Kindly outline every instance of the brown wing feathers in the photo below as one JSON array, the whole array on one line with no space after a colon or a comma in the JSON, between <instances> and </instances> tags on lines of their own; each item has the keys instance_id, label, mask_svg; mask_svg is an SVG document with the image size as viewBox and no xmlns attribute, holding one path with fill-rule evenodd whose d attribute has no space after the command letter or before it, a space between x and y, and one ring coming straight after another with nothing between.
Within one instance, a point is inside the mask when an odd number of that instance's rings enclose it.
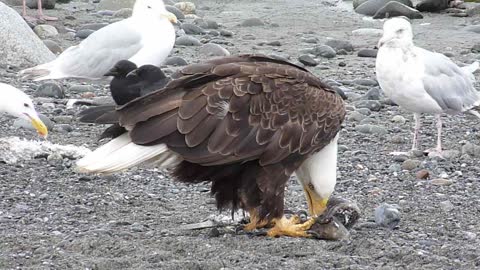
<instances>
[{"instance_id":1,"label":"brown wing feathers","mask_svg":"<svg viewBox=\"0 0 480 270\"><path fill-rule=\"evenodd\" d=\"M161 91L155 92L126 104L118 110L121 125L132 127L130 134L132 141L138 144L148 144L165 143L173 151L182 156L187 162L177 168L175 174L181 180L192 182L197 181L191 177L198 177L212 181L212 191L216 196L219 207L259 207L266 218L270 215L278 215L283 209L283 190L289 176L310 153L320 150L334 138L340 127L345 115L343 100L330 88L303 68L287 62L262 56L243 55L211 60L201 64L191 65L173 75L174 80ZM261 192L252 199L245 198L246 192ZM192 171L198 171L197 176L183 170L190 165ZM252 181L257 183L257 187L251 187ZM239 179L239 184L230 178ZM251 180L254 174L257 180Z\"/></svg>"}]
</instances>

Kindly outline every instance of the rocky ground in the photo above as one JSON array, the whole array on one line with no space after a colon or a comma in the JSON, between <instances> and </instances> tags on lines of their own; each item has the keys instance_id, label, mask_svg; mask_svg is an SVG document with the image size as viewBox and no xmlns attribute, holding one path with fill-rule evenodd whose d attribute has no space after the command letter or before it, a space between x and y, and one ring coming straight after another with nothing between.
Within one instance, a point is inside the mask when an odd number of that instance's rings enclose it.
<instances>
[{"instance_id":1,"label":"rocky ground","mask_svg":"<svg viewBox=\"0 0 480 270\"><path fill-rule=\"evenodd\" d=\"M362 211L362 217L347 240L334 242L288 238L271 239L247 234L238 228L241 213L232 221L227 213L217 213L207 185L189 186L173 182L163 171L141 168L109 176L79 175L73 169L74 157L46 154L12 164L0 164L0 269L319 269L472 269L480 267L480 193L478 160L480 156L478 120L468 116L444 116L444 147L449 150L445 159L431 158L420 155L416 157L392 157L389 152L410 149L413 117L385 100L378 90L374 72L375 59L357 55L371 53L379 37L374 29L351 32L363 28L381 28L383 22L365 18L353 12L350 2L297 0L234 1L196 0L198 16L219 23L219 29L206 29L191 35L202 43L211 42L220 45L231 53L257 53L274 54L297 62L300 56L312 72L340 88L347 96L349 114L340 138L339 175L335 195L357 202ZM65 97L48 97L55 88L43 86L47 90L35 90L43 84L19 79L15 73L26 66L11 66L0 70L1 80L22 88L34 97L38 110L52 121L53 128L48 141L57 144L72 144L92 149L100 145L95 139L103 127L77 123L75 115L86 106L66 107L68 98L87 98L107 96L106 81L93 83L65 80L58 82L65 90ZM413 21L416 44L446 54L458 63L469 63L480 58L479 17L453 17L446 13L436 14L423 13L424 19ZM70 29L77 30L90 23L109 22L118 19L97 14L96 3L72 2L46 12L62 19L52 24L60 33L47 37L64 49L80 41ZM400 213L400 223L393 229L377 226L374 222L374 209L384 203L394 204ZM177 46L172 53L190 63L211 57L212 50L201 46ZM17 136L38 141L33 131L17 128L21 123L2 117L0 121L0 137ZM287 192L286 205L289 210L307 209L302 189L292 177ZM432 115L423 117L422 148L434 147L436 133ZM212 220L205 229L191 230L189 225ZM430 175L425 179L416 179L426 172ZM347 43L332 42L328 39L343 40ZM213 54L226 52L214 48ZM336 51L324 46L327 41ZM167 65L167 70L173 71L176 67Z\"/></svg>"}]
</instances>

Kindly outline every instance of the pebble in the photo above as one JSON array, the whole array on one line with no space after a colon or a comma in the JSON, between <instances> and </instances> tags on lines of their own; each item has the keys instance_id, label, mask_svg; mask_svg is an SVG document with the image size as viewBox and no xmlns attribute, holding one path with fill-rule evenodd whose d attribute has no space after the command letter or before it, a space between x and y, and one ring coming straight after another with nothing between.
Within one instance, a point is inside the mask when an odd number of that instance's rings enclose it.
<instances>
[{"instance_id":1,"label":"pebble","mask_svg":"<svg viewBox=\"0 0 480 270\"><path fill-rule=\"evenodd\" d=\"M68 92L73 93L80 93L91 92L95 92L95 88L93 86L89 85L86 85L76 84L69 87Z\"/></svg>"},{"instance_id":2,"label":"pebble","mask_svg":"<svg viewBox=\"0 0 480 270\"><path fill-rule=\"evenodd\" d=\"M410 171L415 169L422 163L418 160L406 159L402 164L402 169Z\"/></svg>"},{"instance_id":3,"label":"pebble","mask_svg":"<svg viewBox=\"0 0 480 270\"><path fill-rule=\"evenodd\" d=\"M480 53L480 43L478 43L474 45L473 46L471 50L473 53Z\"/></svg>"},{"instance_id":4,"label":"pebble","mask_svg":"<svg viewBox=\"0 0 480 270\"><path fill-rule=\"evenodd\" d=\"M356 36L367 36L376 37L380 37L383 35L383 31L382 29L370 28L362 28L351 31L353 32L351 33Z\"/></svg>"},{"instance_id":5,"label":"pebble","mask_svg":"<svg viewBox=\"0 0 480 270\"><path fill-rule=\"evenodd\" d=\"M390 165L388 169L391 172L400 172L402 169L400 164L395 163L395 164Z\"/></svg>"},{"instance_id":6,"label":"pebble","mask_svg":"<svg viewBox=\"0 0 480 270\"><path fill-rule=\"evenodd\" d=\"M370 134L385 135L388 133L387 129L381 126L369 124L360 124L355 127L355 130L361 133Z\"/></svg>"},{"instance_id":7,"label":"pebble","mask_svg":"<svg viewBox=\"0 0 480 270\"><path fill-rule=\"evenodd\" d=\"M267 42L266 45L273 46L280 46L282 45L280 41L269 41L271 42Z\"/></svg>"},{"instance_id":8,"label":"pebble","mask_svg":"<svg viewBox=\"0 0 480 270\"><path fill-rule=\"evenodd\" d=\"M220 235L220 233L218 229L216 228L212 228L208 233L208 237L212 237L211 238L215 237L219 237Z\"/></svg>"},{"instance_id":9,"label":"pebble","mask_svg":"<svg viewBox=\"0 0 480 270\"><path fill-rule=\"evenodd\" d=\"M54 27L55 26L42 24L43 25L38 25L34 27L33 31L37 34L37 36L43 39L54 37L58 35L58 30Z\"/></svg>"},{"instance_id":10,"label":"pebble","mask_svg":"<svg viewBox=\"0 0 480 270\"><path fill-rule=\"evenodd\" d=\"M132 9L130 8L123 8L118 10L113 13L113 17L118 18L127 18L131 16L132 14Z\"/></svg>"},{"instance_id":11,"label":"pebble","mask_svg":"<svg viewBox=\"0 0 480 270\"><path fill-rule=\"evenodd\" d=\"M405 140L403 136L397 135L395 135L391 137L390 141L395 144L401 144L405 143Z\"/></svg>"},{"instance_id":12,"label":"pebble","mask_svg":"<svg viewBox=\"0 0 480 270\"><path fill-rule=\"evenodd\" d=\"M355 7L355 12L365 15L369 16L373 16L379 10L392 0L369 0L363 3L356 8ZM412 1L408 0L393 0L394 1L402 2L404 4L408 6L413 7Z\"/></svg>"},{"instance_id":13,"label":"pebble","mask_svg":"<svg viewBox=\"0 0 480 270\"><path fill-rule=\"evenodd\" d=\"M480 146L473 144L469 142L466 143L466 144L462 146L462 152L461 150L462 155L466 154L473 157L479 157L480 155Z\"/></svg>"},{"instance_id":14,"label":"pebble","mask_svg":"<svg viewBox=\"0 0 480 270\"><path fill-rule=\"evenodd\" d=\"M231 37L235 34L231 31L226 30L222 29L218 32L220 32L220 35L227 37Z\"/></svg>"},{"instance_id":15,"label":"pebble","mask_svg":"<svg viewBox=\"0 0 480 270\"><path fill-rule=\"evenodd\" d=\"M358 102L357 100L354 104L356 108L367 108L371 110L372 111L380 111L380 110L382 106L380 102L376 100L359 100Z\"/></svg>"},{"instance_id":16,"label":"pebble","mask_svg":"<svg viewBox=\"0 0 480 270\"><path fill-rule=\"evenodd\" d=\"M165 5L166 10L172 13L176 16L178 20L183 20L185 19L185 15L184 14L181 10L174 6L170 5Z\"/></svg>"},{"instance_id":17,"label":"pebble","mask_svg":"<svg viewBox=\"0 0 480 270\"><path fill-rule=\"evenodd\" d=\"M357 108L356 111L366 116L372 115L371 114L371 110L367 108Z\"/></svg>"},{"instance_id":18,"label":"pebble","mask_svg":"<svg viewBox=\"0 0 480 270\"><path fill-rule=\"evenodd\" d=\"M429 182L433 185L442 186L448 186L453 184L453 181L448 179L442 178L435 178L437 179L433 179Z\"/></svg>"},{"instance_id":19,"label":"pebble","mask_svg":"<svg viewBox=\"0 0 480 270\"><path fill-rule=\"evenodd\" d=\"M230 54L230 52L228 50L217 44L209 43L203 45L202 46L199 51L200 53L206 56L229 56Z\"/></svg>"},{"instance_id":20,"label":"pebble","mask_svg":"<svg viewBox=\"0 0 480 270\"><path fill-rule=\"evenodd\" d=\"M395 115L391 120L392 122L400 124L405 124L406 120L403 116L399 115Z\"/></svg>"},{"instance_id":21,"label":"pebble","mask_svg":"<svg viewBox=\"0 0 480 270\"><path fill-rule=\"evenodd\" d=\"M416 179L423 180L428 179L430 175L430 172L428 170L424 169L420 170L416 173Z\"/></svg>"},{"instance_id":22,"label":"pebble","mask_svg":"<svg viewBox=\"0 0 480 270\"><path fill-rule=\"evenodd\" d=\"M304 54L304 55L299 56L298 61L307 66L317 66L318 64L318 62L313 58L309 55L308 54Z\"/></svg>"},{"instance_id":23,"label":"pebble","mask_svg":"<svg viewBox=\"0 0 480 270\"><path fill-rule=\"evenodd\" d=\"M439 203L441 209L445 212L449 212L453 210L454 208L454 206L450 201L446 200L447 201L443 201Z\"/></svg>"},{"instance_id":24,"label":"pebble","mask_svg":"<svg viewBox=\"0 0 480 270\"><path fill-rule=\"evenodd\" d=\"M258 18L251 18L244 20L240 25L240 26L247 27L262 26L266 24L260 19Z\"/></svg>"},{"instance_id":25,"label":"pebble","mask_svg":"<svg viewBox=\"0 0 480 270\"><path fill-rule=\"evenodd\" d=\"M378 51L379 50L373 49L362 49L358 51L357 56L361 57L376 58Z\"/></svg>"},{"instance_id":26,"label":"pebble","mask_svg":"<svg viewBox=\"0 0 480 270\"><path fill-rule=\"evenodd\" d=\"M64 88L61 84L54 82L46 82L39 86L36 91L36 96L43 97L49 97L60 98L65 98Z\"/></svg>"},{"instance_id":27,"label":"pebble","mask_svg":"<svg viewBox=\"0 0 480 270\"><path fill-rule=\"evenodd\" d=\"M334 49L327 45L319 45L319 46L312 47L314 48L303 50L307 53L313 54L313 55L322 57L327 58L334 58L336 55L336 53Z\"/></svg>"},{"instance_id":28,"label":"pebble","mask_svg":"<svg viewBox=\"0 0 480 270\"><path fill-rule=\"evenodd\" d=\"M423 15L417 10L413 8L407 6L401 3L397 2L391 1L377 11L373 17L375 19L381 19L389 17L404 16L411 19L423 19Z\"/></svg>"},{"instance_id":29,"label":"pebble","mask_svg":"<svg viewBox=\"0 0 480 270\"><path fill-rule=\"evenodd\" d=\"M358 122L362 121L366 116L356 111L352 111L354 112L350 112L347 116L347 118L349 121Z\"/></svg>"},{"instance_id":30,"label":"pebble","mask_svg":"<svg viewBox=\"0 0 480 270\"><path fill-rule=\"evenodd\" d=\"M415 6L418 11L425 12L435 12L443 10L448 8L449 7L448 3L449 1L429 0L423 0Z\"/></svg>"},{"instance_id":31,"label":"pebble","mask_svg":"<svg viewBox=\"0 0 480 270\"><path fill-rule=\"evenodd\" d=\"M73 131L73 127L71 125L67 124L58 124L55 126L55 130L61 133L68 133Z\"/></svg>"},{"instance_id":32,"label":"pebble","mask_svg":"<svg viewBox=\"0 0 480 270\"><path fill-rule=\"evenodd\" d=\"M206 29L217 29L219 28L219 24L216 21L203 19L197 19L193 21L195 22L194 23L201 27L201 28Z\"/></svg>"},{"instance_id":33,"label":"pebble","mask_svg":"<svg viewBox=\"0 0 480 270\"><path fill-rule=\"evenodd\" d=\"M182 11L183 14L195 14L196 12L196 7L194 3L190 2L177 2L179 3L175 3L174 6L175 7Z\"/></svg>"},{"instance_id":34,"label":"pebble","mask_svg":"<svg viewBox=\"0 0 480 270\"><path fill-rule=\"evenodd\" d=\"M457 150L444 150L442 154L442 156L446 159L455 159L460 157L461 156L461 152Z\"/></svg>"},{"instance_id":35,"label":"pebble","mask_svg":"<svg viewBox=\"0 0 480 270\"><path fill-rule=\"evenodd\" d=\"M399 210L395 206L385 203L382 204L375 209L375 223L380 226L388 228L393 229L399 224L400 220L400 214Z\"/></svg>"},{"instance_id":36,"label":"pebble","mask_svg":"<svg viewBox=\"0 0 480 270\"><path fill-rule=\"evenodd\" d=\"M368 79L356 79L352 82L355 84L365 86L378 86L378 82L376 80Z\"/></svg>"},{"instance_id":37,"label":"pebble","mask_svg":"<svg viewBox=\"0 0 480 270\"><path fill-rule=\"evenodd\" d=\"M175 45L186 46L201 46L202 44L199 40L194 37L186 35L185 36L181 36L176 39Z\"/></svg>"},{"instance_id":38,"label":"pebble","mask_svg":"<svg viewBox=\"0 0 480 270\"><path fill-rule=\"evenodd\" d=\"M198 26L193 24L188 23L184 23L181 25L181 29L183 29L187 35L196 35L205 34L206 32L205 30Z\"/></svg>"},{"instance_id":39,"label":"pebble","mask_svg":"<svg viewBox=\"0 0 480 270\"><path fill-rule=\"evenodd\" d=\"M61 154L56 152L53 152L47 156L47 160L48 164L53 165L61 165L63 162L63 158Z\"/></svg>"},{"instance_id":40,"label":"pebble","mask_svg":"<svg viewBox=\"0 0 480 270\"><path fill-rule=\"evenodd\" d=\"M328 46L329 46L334 49L335 49L338 54L339 49L340 50L343 50L347 52L352 52L354 49L352 44L350 41L334 39L330 39L324 44Z\"/></svg>"},{"instance_id":41,"label":"pebble","mask_svg":"<svg viewBox=\"0 0 480 270\"><path fill-rule=\"evenodd\" d=\"M369 100L380 100L381 92L381 91L378 87L374 87L367 91L365 94L362 98L362 99Z\"/></svg>"},{"instance_id":42,"label":"pebble","mask_svg":"<svg viewBox=\"0 0 480 270\"><path fill-rule=\"evenodd\" d=\"M75 33L75 37L77 38L84 39L88 37L90 35L95 32L95 30L87 29L83 29L81 30L80 30Z\"/></svg>"},{"instance_id":43,"label":"pebble","mask_svg":"<svg viewBox=\"0 0 480 270\"><path fill-rule=\"evenodd\" d=\"M315 44L317 44L319 41L320 40L316 37L305 37L307 38L302 38L302 41L306 43Z\"/></svg>"},{"instance_id":44,"label":"pebble","mask_svg":"<svg viewBox=\"0 0 480 270\"><path fill-rule=\"evenodd\" d=\"M182 57L176 56L171 56L173 57L168 57L164 62L165 65L176 66L183 66L188 65L188 62L184 59Z\"/></svg>"},{"instance_id":45,"label":"pebble","mask_svg":"<svg viewBox=\"0 0 480 270\"><path fill-rule=\"evenodd\" d=\"M63 52L63 49L54 41L47 39L45 40L43 40L43 42L51 52L57 55Z\"/></svg>"}]
</instances>

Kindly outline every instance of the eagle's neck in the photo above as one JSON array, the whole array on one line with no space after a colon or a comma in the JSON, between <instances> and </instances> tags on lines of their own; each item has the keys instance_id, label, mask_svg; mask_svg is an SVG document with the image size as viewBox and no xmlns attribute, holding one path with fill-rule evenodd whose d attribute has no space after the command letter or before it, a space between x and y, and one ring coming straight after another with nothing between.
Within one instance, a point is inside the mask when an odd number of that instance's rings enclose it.
<instances>
[{"instance_id":1,"label":"eagle's neck","mask_svg":"<svg viewBox=\"0 0 480 270\"><path fill-rule=\"evenodd\" d=\"M297 178L299 182L305 189L309 189L318 195L320 199L328 199L333 192L335 187L336 181L337 157L337 149L338 133L337 136L326 146L318 152L312 155L306 160L302 164L296 171Z\"/></svg>"}]
</instances>

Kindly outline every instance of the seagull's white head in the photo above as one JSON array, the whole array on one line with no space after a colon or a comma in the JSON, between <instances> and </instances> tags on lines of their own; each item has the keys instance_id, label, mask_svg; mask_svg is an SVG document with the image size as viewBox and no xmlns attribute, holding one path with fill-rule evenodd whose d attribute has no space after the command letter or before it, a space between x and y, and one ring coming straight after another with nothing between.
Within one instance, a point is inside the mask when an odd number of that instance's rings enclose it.
<instances>
[{"instance_id":1,"label":"seagull's white head","mask_svg":"<svg viewBox=\"0 0 480 270\"><path fill-rule=\"evenodd\" d=\"M383 30L384 32L382 37L378 43L378 49L382 48L383 46L394 47L402 47L414 44L413 43L413 33L411 25L407 18L401 17L395 17L388 20L384 23Z\"/></svg>"},{"instance_id":2,"label":"seagull's white head","mask_svg":"<svg viewBox=\"0 0 480 270\"><path fill-rule=\"evenodd\" d=\"M24 119L32 123L33 126L42 137L46 138L48 134L48 129L39 117L34 107L32 100L25 93L18 89L8 84L0 83L0 96L3 98L0 98L0 112L5 113L11 115L15 117Z\"/></svg>"},{"instance_id":3,"label":"seagull's white head","mask_svg":"<svg viewBox=\"0 0 480 270\"><path fill-rule=\"evenodd\" d=\"M137 0L134 5L133 10L132 16L143 18L162 18L168 20L172 23L177 23L177 17L172 13L167 11L164 4L162 0Z\"/></svg>"}]
</instances>

